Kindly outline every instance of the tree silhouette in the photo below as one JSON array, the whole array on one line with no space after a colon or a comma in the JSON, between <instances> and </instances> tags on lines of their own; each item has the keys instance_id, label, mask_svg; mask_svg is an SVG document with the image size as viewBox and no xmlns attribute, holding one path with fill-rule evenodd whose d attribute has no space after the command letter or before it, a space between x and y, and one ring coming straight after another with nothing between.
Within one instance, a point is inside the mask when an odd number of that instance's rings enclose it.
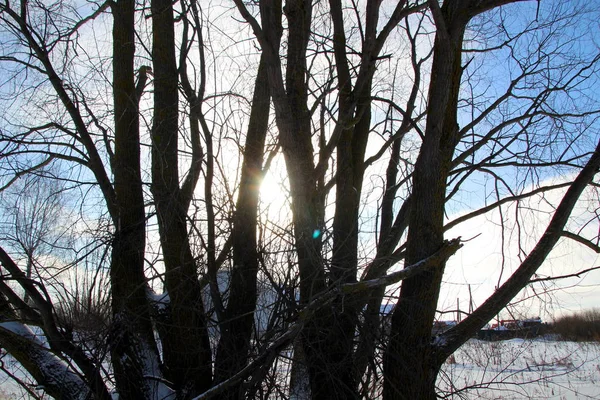
<instances>
[{"instance_id":1,"label":"tree silhouette","mask_svg":"<svg viewBox=\"0 0 600 400\"><path fill-rule=\"evenodd\" d=\"M0 66L3 70L2 89L0 184L4 189L52 164L56 181L68 182L82 220L96 220L108 240L97 245L107 254L96 262L110 271L111 327L94 353L75 339L57 316L56 298L43 281L25 275L14 254L0 250L0 343L51 397L110 399L112 389L123 399L204 398L335 398L434 399L437 376L444 361L526 288L561 237L584 245L598 239L569 231L571 213L584 192L593 185L600 163L597 118L598 52L591 22L599 11L588 4L547 4L500 0L364 2L275 0L210 4L153 0L148 4L125 0L82 4L63 0L46 4L25 1L0 3ZM562 191L548 226L512 272L502 275L497 290L453 328L431 337L447 261L466 244L446 231L476 216L553 191ZM259 194L264 175L277 170L283 174L282 212L276 218ZM468 203L457 218L450 209L475 190L485 201ZM389 324L381 322L382 303L390 299L394 305ZM569 178L553 183L546 179L568 174Z\"/></svg>"}]
</instances>

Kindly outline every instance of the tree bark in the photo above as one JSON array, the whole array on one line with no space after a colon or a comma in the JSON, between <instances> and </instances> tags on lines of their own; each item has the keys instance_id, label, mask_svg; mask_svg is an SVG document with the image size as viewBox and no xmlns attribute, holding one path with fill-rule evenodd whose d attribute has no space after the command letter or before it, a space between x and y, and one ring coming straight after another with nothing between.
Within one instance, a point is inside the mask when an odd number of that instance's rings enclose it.
<instances>
[{"instance_id":1,"label":"tree bark","mask_svg":"<svg viewBox=\"0 0 600 400\"><path fill-rule=\"evenodd\" d=\"M413 184L411 200L416 205L410 212L405 263L412 264L433 254L442 247L444 230L443 225L447 179L451 169L451 162L458 139L457 108L462 72L461 61L463 38L466 27L471 18L494 7L511 2L510 0L487 1L481 2L471 0L445 1L441 7L436 0L429 0L429 6L436 26L431 77L428 96L426 130L413 174ZM446 260L442 260L435 269L403 281L397 305L393 314L390 338L384 357L384 400L409 399L436 399L435 383L443 360L431 340L431 333Z\"/></svg>"},{"instance_id":2,"label":"tree bark","mask_svg":"<svg viewBox=\"0 0 600 400\"><path fill-rule=\"evenodd\" d=\"M158 365L158 352L154 339L147 296L147 285L144 272L145 234L146 219L140 168L140 149L138 99L134 79L135 33L134 23L135 1L127 0L120 0L112 4L113 24L113 95L115 118L115 149L113 167L117 215L114 221L115 231L112 246L110 275L111 280L113 323L111 350L111 356L115 372L115 378L120 395L128 398L150 389L144 385L145 365ZM143 359L154 358L153 363ZM158 376L161 371L154 371Z\"/></svg>"},{"instance_id":3,"label":"tree bark","mask_svg":"<svg viewBox=\"0 0 600 400\"><path fill-rule=\"evenodd\" d=\"M187 212L186 203L179 188L178 149L178 71L176 66L173 9L172 2L165 0L153 0L151 4L153 29L154 110L154 121L152 131L152 181L151 190L154 197L158 221L160 239L166 272L165 277L166 288L170 299L168 311L170 319L169 323L162 327L164 331L163 353L167 379L174 384L179 395L183 398L203 392L210 387L212 380L212 358L196 264L190 248L186 220Z\"/></svg>"},{"instance_id":4,"label":"tree bark","mask_svg":"<svg viewBox=\"0 0 600 400\"><path fill-rule=\"evenodd\" d=\"M0 346L11 354L33 377L38 385L44 388L45 393L52 397L67 400L80 400L88 398L91 393L87 384L73 371L69 370L68 365L40 343L36 338L34 333L24 325L14 321L6 321L0 317ZM110 399L107 390L104 399Z\"/></svg>"},{"instance_id":5,"label":"tree bark","mask_svg":"<svg viewBox=\"0 0 600 400\"><path fill-rule=\"evenodd\" d=\"M418 205L412 208L410 215L405 262L410 265L426 258L440 249L443 242L443 221L447 178L450 171L450 164L457 139L456 105L458 100L461 75L461 47L466 22L459 9L457 15L447 1L440 11L444 23L435 20L438 30L434 44L434 54L429 94L427 125L420 152L415 165L411 201ZM384 356L384 399L436 399L435 384L439 368L431 343L431 333L445 264L443 260L436 268L412 278L403 281L397 305L393 314L390 340Z\"/></svg>"}]
</instances>

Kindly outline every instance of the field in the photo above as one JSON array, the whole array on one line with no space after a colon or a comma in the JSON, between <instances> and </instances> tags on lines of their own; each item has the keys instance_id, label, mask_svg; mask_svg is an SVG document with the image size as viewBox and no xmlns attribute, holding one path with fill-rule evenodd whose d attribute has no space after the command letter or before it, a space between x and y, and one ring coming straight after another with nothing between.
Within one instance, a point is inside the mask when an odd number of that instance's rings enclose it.
<instances>
[{"instance_id":1,"label":"field","mask_svg":"<svg viewBox=\"0 0 600 400\"><path fill-rule=\"evenodd\" d=\"M472 339L445 363L437 385L448 398L459 399L554 399L559 400L582 399L600 399L600 344L595 342L571 342L537 339L533 340L515 339L493 342Z\"/></svg>"}]
</instances>

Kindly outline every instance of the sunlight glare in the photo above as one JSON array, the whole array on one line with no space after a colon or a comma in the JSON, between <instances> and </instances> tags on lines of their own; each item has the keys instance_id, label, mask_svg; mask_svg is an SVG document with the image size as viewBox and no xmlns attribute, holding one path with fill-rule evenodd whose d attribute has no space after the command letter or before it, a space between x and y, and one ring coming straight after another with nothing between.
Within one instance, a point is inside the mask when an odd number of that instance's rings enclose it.
<instances>
[{"instance_id":1,"label":"sunlight glare","mask_svg":"<svg viewBox=\"0 0 600 400\"><path fill-rule=\"evenodd\" d=\"M269 170L265 175L262 181L260 189L260 200L264 207L275 210L279 210L287 204L289 191L287 187L287 182L285 182L285 178L277 174L275 174Z\"/></svg>"}]
</instances>

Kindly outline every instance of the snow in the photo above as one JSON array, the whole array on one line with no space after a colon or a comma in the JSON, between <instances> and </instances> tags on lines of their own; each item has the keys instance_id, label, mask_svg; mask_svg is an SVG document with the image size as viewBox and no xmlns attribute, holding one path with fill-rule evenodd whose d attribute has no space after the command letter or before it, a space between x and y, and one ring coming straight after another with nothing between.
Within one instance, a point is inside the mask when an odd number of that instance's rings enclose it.
<instances>
[{"instance_id":1,"label":"snow","mask_svg":"<svg viewBox=\"0 0 600 400\"><path fill-rule=\"evenodd\" d=\"M169 295L167 291L161 294L156 293L155 291L148 287L147 292L147 294L148 298L153 305L160 311L164 310L167 305L169 304L170 300L170 299Z\"/></svg>"},{"instance_id":2,"label":"snow","mask_svg":"<svg viewBox=\"0 0 600 400\"><path fill-rule=\"evenodd\" d=\"M9 321L0 323L0 328L21 336L32 342L32 350L39 349L34 356L39 360L37 364L41 366L49 380L65 382L67 387L72 388L73 393L80 393L81 399L86 398L86 389L81 379L70 370L67 364L45 349L39 335L35 333L27 326L21 323ZM146 347L140 339L139 346L140 359L143 360L143 373L147 383L148 399L153 400L167 400L174 399L176 394L165 382L159 367L159 361L155 352ZM29 397L23 390L2 371L0 371L0 399L23 398ZM0 361L19 378L29 383L33 380L14 358L2 351ZM111 395L116 400L120 397L116 392ZM160 295L161 301L165 303L165 295Z\"/></svg>"},{"instance_id":3,"label":"snow","mask_svg":"<svg viewBox=\"0 0 600 400\"><path fill-rule=\"evenodd\" d=\"M144 348L142 351L143 356L139 358L144 360L143 370L144 376L148 384L151 395L150 400L170 400L176 398L176 393L170 387L165 384L159 365L159 361L156 354L148 348Z\"/></svg>"},{"instance_id":4,"label":"snow","mask_svg":"<svg viewBox=\"0 0 600 400\"><path fill-rule=\"evenodd\" d=\"M530 399L568 400L583 399L600 399L600 343L580 343L538 339L533 340L515 339L493 342L471 339L443 365L437 384L440 394L450 399L501 399L505 400ZM149 382L154 382L153 389L155 399L165 399L174 398L174 393L162 382L156 359L151 353L147 353L145 369ZM12 383L4 373L0 371L0 398L27 398L16 384ZM26 327L17 323L1 323L1 327L25 335L36 335ZM8 354L1 358L4 365L12 370L18 368L18 364ZM22 377L26 374L17 370L18 376ZM296 393L297 398L303 398L303 393Z\"/></svg>"},{"instance_id":5,"label":"snow","mask_svg":"<svg viewBox=\"0 0 600 400\"><path fill-rule=\"evenodd\" d=\"M39 340L36 334L27 326L19 322L13 321L5 321L0 323L0 328L6 330L30 340L34 341L38 345L42 346L42 344Z\"/></svg>"},{"instance_id":6,"label":"snow","mask_svg":"<svg viewBox=\"0 0 600 400\"><path fill-rule=\"evenodd\" d=\"M149 400L170 400L175 398L176 394L165 381L160 368L160 363L159 356L153 348L142 338L138 337L134 344L131 348L136 352L136 359L141 361L142 374L145 380L145 391ZM147 294L152 298L156 298L156 304L164 306L168 303L168 294L157 295L149 289ZM128 354L121 355L121 365L126 366L132 362ZM119 399L119 394L116 392L111 395L115 400ZM121 314L115 315L115 320L123 318Z\"/></svg>"},{"instance_id":7,"label":"snow","mask_svg":"<svg viewBox=\"0 0 600 400\"><path fill-rule=\"evenodd\" d=\"M493 342L472 339L447 360L438 379L438 388L451 398L460 399L548 399L564 400L589 399L600 399L600 344L567 342L538 339L534 340L515 339Z\"/></svg>"},{"instance_id":8,"label":"snow","mask_svg":"<svg viewBox=\"0 0 600 400\"><path fill-rule=\"evenodd\" d=\"M28 350L28 356L36 363L43 374L47 382L52 383L59 382L75 397L86 399L88 391L80 377L72 371L66 363L44 347L42 342L34 332L27 326L19 322L13 321L0 322L0 329L10 332L23 338L31 344ZM18 365L11 357L3 354L3 362L5 357L14 365ZM0 376L0 381L7 381L3 373ZM22 376L27 376L26 371L19 371Z\"/></svg>"}]
</instances>

